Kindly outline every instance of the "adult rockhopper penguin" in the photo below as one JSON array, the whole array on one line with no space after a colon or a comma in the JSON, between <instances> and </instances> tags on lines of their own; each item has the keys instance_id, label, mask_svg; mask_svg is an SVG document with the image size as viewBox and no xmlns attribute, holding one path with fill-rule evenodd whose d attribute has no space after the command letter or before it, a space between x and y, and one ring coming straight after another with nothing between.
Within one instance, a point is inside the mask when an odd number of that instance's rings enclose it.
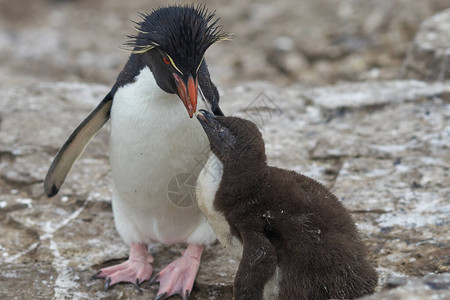
<instances>
[{"instance_id":1,"label":"adult rockhopper penguin","mask_svg":"<svg viewBox=\"0 0 450 300\"><path fill-rule=\"evenodd\" d=\"M255 124L247 120L231 117L217 117L203 110L197 117L204 128L210 142L212 154L198 178L198 199L199 205L216 233L219 240L240 262L234 283L235 300L254 299L316 300L329 299L354 299L373 292L377 282L377 274L366 258L366 249L359 237L357 230L350 214L332 193L315 180L292 171L267 166L263 139Z\"/></svg>"},{"instance_id":2,"label":"adult rockhopper penguin","mask_svg":"<svg viewBox=\"0 0 450 300\"><path fill-rule=\"evenodd\" d=\"M219 97L216 87L211 81L204 57L205 52L213 43L228 38L227 34L222 33L213 13L208 12L204 6L169 6L156 9L149 14L142 14L142 19L137 25L138 34L132 37L128 44L132 51L128 61L111 90L101 102L73 132L57 154L48 172L44 185L47 195L52 196L57 193L70 169L89 141L107 120L111 117L110 158L113 186L112 204L116 228L124 241L131 246L129 259L124 263L100 270L95 277L106 278L106 288L119 282L131 282L137 286L152 276L153 270L152 264L153 258L148 252L147 245L155 241L167 244L185 242L189 244L181 257L170 264L153 278L161 284L157 299L166 298L178 293L187 299L191 291L198 269L203 246L215 240L214 233L197 206L179 207L168 196L168 183L179 174L191 174L195 179L205 162L201 160L203 151L208 148L208 142L200 124L192 119L198 106L219 115L223 115L218 105ZM186 196L192 191L180 189L178 197ZM198 93L202 100L197 104Z\"/></svg>"}]
</instances>

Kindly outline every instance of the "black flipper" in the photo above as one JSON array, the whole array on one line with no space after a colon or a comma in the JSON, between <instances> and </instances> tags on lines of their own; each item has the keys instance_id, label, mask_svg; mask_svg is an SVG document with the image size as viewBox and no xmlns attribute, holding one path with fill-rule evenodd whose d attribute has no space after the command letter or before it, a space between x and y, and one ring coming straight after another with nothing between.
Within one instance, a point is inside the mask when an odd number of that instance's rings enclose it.
<instances>
[{"instance_id":1,"label":"black flipper","mask_svg":"<svg viewBox=\"0 0 450 300\"><path fill-rule=\"evenodd\" d=\"M203 60L198 71L198 79L201 92L206 100L210 104L212 112L216 115L220 116L224 116L224 115L219 106L219 100L220 96L216 87L212 82L210 76L205 60Z\"/></svg>"},{"instance_id":2,"label":"black flipper","mask_svg":"<svg viewBox=\"0 0 450 300\"><path fill-rule=\"evenodd\" d=\"M75 162L82 153L91 139L109 119L113 96L110 91L99 104L77 127L70 135L64 144L57 153L49 169L44 182L44 189L46 194L50 197L57 194L67 175Z\"/></svg>"},{"instance_id":3,"label":"black flipper","mask_svg":"<svg viewBox=\"0 0 450 300\"><path fill-rule=\"evenodd\" d=\"M236 300L253 299L263 299L264 286L271 278L275 273L277 264L276 249L265 236L264 233L240 231L243 244L243 255L237 272L235 277L234 286L234 295Z\"/></svg>"}]
</instances>

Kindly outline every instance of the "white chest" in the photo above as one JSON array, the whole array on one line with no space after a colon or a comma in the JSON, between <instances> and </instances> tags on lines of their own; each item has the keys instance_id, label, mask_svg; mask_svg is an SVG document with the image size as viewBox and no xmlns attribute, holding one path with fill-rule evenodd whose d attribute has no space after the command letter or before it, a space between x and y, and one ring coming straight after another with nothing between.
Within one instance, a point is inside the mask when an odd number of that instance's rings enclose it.
<instances>
[{"instance_id":1,"label":"white chest","mask_svg":"<svg viewBox=\"0 0 450 300\"><path fill-rule=\"evenodd\" d=\"M207 138L196 118L190 119L186 110L177 95L166 93L159 88L149 68L144 68L134 82L118 89L114 97L111 113L111 125L110 158L114 183L121 193L134 192L138 186L137 193L142 192L146 193L145 185L154 191L166 187L169 180L178 174L184 172L193 172L198 174L207 158L203 152L208 147Z\"/></svg>"},{"instance_id":2,"label":"white chest","mask_svg":"<svg viewBox=\"0 0 450 300\"><path fill-rule=\"evenodd\" d=\"M199 175L196 189L198 202L199 207L207 218L217 237L220 242L226 249L226 250L236 258L240 260L242 257L243 247L241 242L236 237L231 234L230 227L224 215L219 211L214 208L214 201L216 193L219 188L223 172L223 166L219 159L212 153L210 157Z\"/></svg>"},{"instance_id":3,"label":"white chest","mask_svg":"<svg viewBox=\"0 0 450 300\"><path fill-rule=\"evenodd\" d=\"M207 137L196 118L191 119L178 96L166 93L159 88L152 73L148 68L144 68L136 78L134 82L119 88L114 96L111 114L110 159L113 183L113 209L117 229L124 239L130 241L156 240L167 243L189 241L189 235L206 223L196 203L195 194L187 185L175 191L170 190L174 181L181 175L189 174L196 178L207 159L206 152L209 148ZM178 198L186 199L181 206L178 202ZM173 220L183 220L181 224ZM172 191L176 194L174 199Z\"/></svg>"}]
</instances>

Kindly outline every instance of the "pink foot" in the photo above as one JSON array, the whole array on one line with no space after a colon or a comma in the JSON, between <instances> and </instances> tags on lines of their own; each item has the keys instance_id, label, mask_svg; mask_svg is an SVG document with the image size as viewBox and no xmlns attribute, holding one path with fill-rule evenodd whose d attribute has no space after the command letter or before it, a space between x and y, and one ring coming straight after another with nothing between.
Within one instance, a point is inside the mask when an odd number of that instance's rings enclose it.
<instances>
[{"instance_id":1,"label":"pink foot","mask_svg":"<svg viewBox=\"0 0 450 300\"><path fill-rule=\"evenodd\" d=\"M138 244L132 243L130 246L130 255L128 260L118 265L113 266L101 269L93 278L106 278L105 289L106 290L113 285L120 282L130 282L134 284L139 291L139 284L150 278L153 272L153 268L151 264L153 261L153 257L148 254L147 245L143 244Z\"/></svg>"},{"instance_id":2,"label":"pink foot","mask_svg":"<svg viewBox=\"0 0 450 300\"><path fill-rule=\"evenodd\" d=\"M168 265L164 269L160 271L155 280L160 283L160 286L158 294L155 300L165 299L173 295L178 294L182 296L183 300L187 300L190 294L198 271L201 255L203 250L203 246L190 244L184 252L182 256Z\"/></svg>"}]
</instances>

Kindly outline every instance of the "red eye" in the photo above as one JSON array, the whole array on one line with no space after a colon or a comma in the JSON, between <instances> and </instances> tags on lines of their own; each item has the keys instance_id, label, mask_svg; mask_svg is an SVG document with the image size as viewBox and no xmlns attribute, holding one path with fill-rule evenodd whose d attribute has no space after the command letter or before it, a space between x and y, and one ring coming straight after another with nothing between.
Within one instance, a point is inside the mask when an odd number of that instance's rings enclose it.
<instances>
[{"instance_id":1,"label":"red eye","mask_svg":"<svg viewBox=\"0 0 450 300\"><path fill-rule=\"evenodd\" d=\"M170 62L168 58L164 57L163 58L163 62L168 65L170 64Z\"/></svg>"}]
</instances>

